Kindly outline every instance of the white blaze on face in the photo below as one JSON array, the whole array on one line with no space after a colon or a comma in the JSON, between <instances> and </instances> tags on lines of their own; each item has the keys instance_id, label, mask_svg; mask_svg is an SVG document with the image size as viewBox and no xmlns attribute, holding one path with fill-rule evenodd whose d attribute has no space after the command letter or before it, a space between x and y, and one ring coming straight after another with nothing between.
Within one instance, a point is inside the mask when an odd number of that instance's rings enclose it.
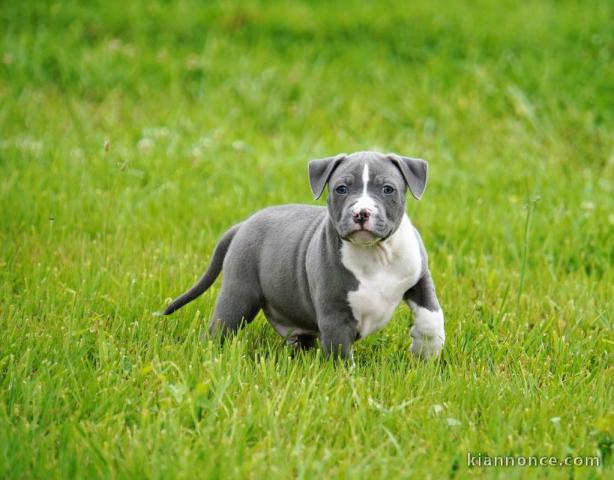
<instances>
[{"instance_id":1,"label":"white blaze on face","mask_svg":"<svg viewBox=\"0 0 614 480\"><path fill-rule=\"evenodd\" d=\"M369 196L367 191L369 180L369 167L368 163L365 163L362 174L363 189L361 197L357 201L352 208L352 213L357 213L364 209L368 211L372 214L377 213L377 207L375 201Z\"/></svg>"},{"instance_id":2,"label":"white blaze on face","mask_svg":"<svg viewBox=\"0 0 614 480\"><path fill-rule=\"evenodd\" d=\"M367 186L369 179L369 170L368 163L365 163L365 164L362 175L363 187L363 195L366 195L367 190Z\"/></svg>"}]
</instances>

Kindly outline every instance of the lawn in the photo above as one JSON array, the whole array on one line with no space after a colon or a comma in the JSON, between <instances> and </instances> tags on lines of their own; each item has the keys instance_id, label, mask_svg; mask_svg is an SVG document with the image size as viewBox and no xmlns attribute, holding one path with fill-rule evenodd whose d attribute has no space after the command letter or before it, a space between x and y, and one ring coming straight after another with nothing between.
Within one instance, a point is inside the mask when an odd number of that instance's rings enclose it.
<instances>
[{"instance_id":1,"label":"lawn","mask_svg":"<svg viewBox=\"0 0 614 480\"><path fill-rule=\"evenodd\" d=\"M614 5L609 1L465 2L257 2L24 0L2 2L0 19L0 478L519 478L612 478L614 423L612 301L614 278ZM422 201L408 200L408 212L424 239L446 319L447 342L442 358L434 362L417 361L410 352L411 311L402 304L387 328L355 345L355 369L325 361L319 349L295 356L261 316L223 347L199 340L219 290L219 281L205 295L170 317L154 316L203 273L217 239L229 227L262 207L283 203L313 203L305 168L310 159L369 148L428 159L430 178ZM468 456L597 457L600 466L490 467L469 465Z\"/></svg>"}]
</instances>

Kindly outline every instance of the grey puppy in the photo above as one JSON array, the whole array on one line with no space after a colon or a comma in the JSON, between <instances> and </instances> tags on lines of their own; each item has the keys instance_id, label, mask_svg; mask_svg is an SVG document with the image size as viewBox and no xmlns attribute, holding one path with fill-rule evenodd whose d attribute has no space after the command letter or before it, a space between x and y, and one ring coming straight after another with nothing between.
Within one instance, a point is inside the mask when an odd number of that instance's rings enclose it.
<instances>
[{"instance_id":1,"label":"grey puppy","mask_svg":"<svg viewBox=\"0 0 614 480\"><path fill-rule=\"evenodd\" d=\"M426 185L427 164L424 160L374 152L358 152L310 161L309 178L314 197L318 199L328 184L327 208L307 205L285 205L266 208L228 230L218 242L207 270L193 287L170 304L163 314L170 314L207 291L223 268L224 278L209 328L211 334L218 333L221 339L253 320L261 308L274 329L290 344L302 349L311 348L318 337L326 355L352 359L352 343L386 326L401 300L406 300L416 317L411 332L413 353L424 358L437 357L445 341L444 318L435 291L422 240L405 212L407 187L417 200L421 197Z\"/></svg>"}]
</instances>

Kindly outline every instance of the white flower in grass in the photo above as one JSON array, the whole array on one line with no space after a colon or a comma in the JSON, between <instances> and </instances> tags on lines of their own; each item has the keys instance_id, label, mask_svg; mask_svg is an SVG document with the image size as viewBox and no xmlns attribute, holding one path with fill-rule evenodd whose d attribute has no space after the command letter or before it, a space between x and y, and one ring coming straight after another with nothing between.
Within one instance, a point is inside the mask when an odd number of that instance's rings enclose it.
<instances>
[{"instance_id":1,"label":"white flower in grass","mask_svg":"<svg viewBox=\"0 0 614 480\"><path fill-rule=\"evenodd\" d=\"M169 128L165 126L151 126L143 128L142 133L143 138L150 138L154 139L163 138L167 138L171 133Z\"/></svg>"},{"instance_id":2,"label":"white flower in grass","mask_svg":"<svg viewBox=\"0 0 614 480\"><path fill-rule=\"evenodd\" d=\"M117 38L112 38L107 44L107 48L111 51L119 51L122 47L122 43L121 39Z\"/></svg>"},{"instance_id":3,"label":"white flower in grass","mask_svg":"<svg viewBox=\"0 0 614 480\"><path fill-rule=\"evenodd\" d=\"M43 145L41 141L35 140L28 137L22 137L15 140L15 144L19 149L30 152L34 154L40 154L42 150Z\"/></svg>"},{"instance_id":4,"label":"white flower in grass","mask_svg":"<svg viewBox=\"0 0 614 480\"><path fill-rule=\"evenodd\" d=\"M232 142L232 148L237 151L242 151L246 150L247 146L247 145L244 141L240 140L236 140Z\"/></svg>"},{"instance_id":5,"label":"white flower in grass","mask_svg":"<svg viewBox=\"0 0 614 480\"><path fill-rule=\"evenodd\" d=\"M442 405L438 404L435 404L431 406L431 409L432 413L436 415L440 413L444 410L444 407Z\"/></svg>"},{"instance_id":6,"label":"white flower in grass","mask_svg":"<svg viewBox=\"0 0 614 480\"><path fill-rule=\"evenodd\" d=\"M137 145L139 150L143 152L145 152L152 149L151 148L155 145L152 139L148 138L141 138L138 143Z\"/></svg>"},{"instance_id":7,"label":"white flower in grass","mask_svg":"<svg viewBox=\"0 0 614 480\"><path fill-rule=\"evenodd\" d=\"M191 71L197 70L201 68L201 64L199 56L193 54L188 56L185 62L186 68Z\"/></svg>"}]
</instances>

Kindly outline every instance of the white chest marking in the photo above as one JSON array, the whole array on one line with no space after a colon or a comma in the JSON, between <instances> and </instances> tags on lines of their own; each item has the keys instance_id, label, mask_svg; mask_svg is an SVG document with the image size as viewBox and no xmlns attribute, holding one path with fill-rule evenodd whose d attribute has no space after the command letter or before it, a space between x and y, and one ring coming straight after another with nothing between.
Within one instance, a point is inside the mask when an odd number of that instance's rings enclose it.
<instances>
[{"instance_id":1,"label":"white chest marking","mask_svg":"<svg viewBox=\"0 0 614 480\"><path fill-rule=\"evenodd\" d=\"M345 267L353 273L359 282L358 289L348 293L348 302L357 321L360 334L362 338L382 328L388 323L405 292L419 280L422 266L419 244L409 218L405 215L397 231L385 241L372 246L363 246L344 241L341 249L342 261Z\"/></svg>"}]
</instances>

